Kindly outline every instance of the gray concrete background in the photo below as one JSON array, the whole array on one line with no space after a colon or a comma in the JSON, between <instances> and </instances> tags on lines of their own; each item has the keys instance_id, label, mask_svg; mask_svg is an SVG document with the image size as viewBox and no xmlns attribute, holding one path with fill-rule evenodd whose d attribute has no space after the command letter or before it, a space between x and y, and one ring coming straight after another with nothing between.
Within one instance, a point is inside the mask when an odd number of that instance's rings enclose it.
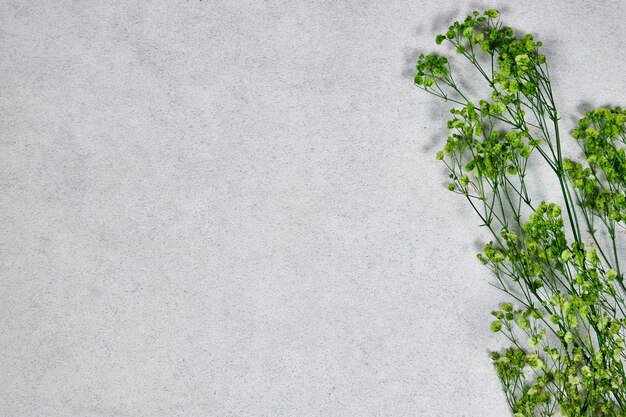
<instances>
[{"instance_id":1,"label":"gray concrete background","mask_svg":"<svg viewBox=\"0 0 626 417\"><path fill-rule=\"evenodd\" d=\"M445 107L411 86L415 50L433 50L433 35L474 8L500 7L508 24L537 34L545 42L565 129L581 109L608 103L626 105L623 79L626 50L624 1L501 1L470 4L448 1L215 2L211 1L4 1L0 1L0 255L0 416L50 416L343 416L500 417L508 414L487 354L503 342L488 331L489 312L503 297L488 286L489 275L474 259L483 237L463 201L445 191L443 169L433 156L442 141Z\"/></svg>"}]
</instances>

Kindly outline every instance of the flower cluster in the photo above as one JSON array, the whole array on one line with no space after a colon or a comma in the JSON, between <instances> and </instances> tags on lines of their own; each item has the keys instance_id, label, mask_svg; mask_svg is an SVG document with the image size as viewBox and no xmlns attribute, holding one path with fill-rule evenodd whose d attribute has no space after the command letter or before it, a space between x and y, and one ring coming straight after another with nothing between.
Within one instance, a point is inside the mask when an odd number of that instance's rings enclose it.
<instances>
[{"instance_id":1,"label":"flower cluster","mask_svg":"<svg viewBox=\"0 0 626 417\"><path fill-rule=\"evenodd\" d=\"M501 354L496 352L492 353L492 359L498 375L506 389L508 399L512 406L514 417L520 417L536 415L553 407L551 395L549 391L549 384L552 380L551 375L543 372L545 365L538 355L525 353L522 349L510 348ZM530 372L540 375L533 381L529 381L526 376ZM509 395L517 391L520 395Z\"/></svg>"},{"instance_id":2,"label":"flower cluster","mask_svg":"<svg viewBox=\"0 0 626 417\"><path fill-rule=\"evenodd\" d=\"M573 136L581 145L587 160L588 167L584 167L581 163L570 160L565 161L564 168L574 188L578 190L583 207L589 210L597 217L610 221L624 224L626 220L626 151L624 147L626 143L626 111L618 109L599 108L586 114L578 123L579 127L572 132Z\"/></svg>"},{"instance_id":3,"label":"flower cluster","mask_svg":"<svg viewBox=\"0 0 626 417\"><path fill-rule=\"evenodd\" d=\"M466 199L493 237L477 258L493 272L496 285L513 300L492 313L491 330L504 335L513 345L501 353L493 352L492 359L514 417L555 416L626 416L626 288L621 270L617 228L626 226L626 110L602 108L587 113L572 134L582 147L586 159L584 163L563 158L559 120L545 58L532 34L516 35L515 30L501 25L498 11L488 10L483 13L475 12L464 20L452 24L446 33L436 36L436 44L448 43L470 63L491 89L491 97L471 99L455 80L447 57L437 55L419 55L414 85L456 106L447 125L450 133L443 149L436 156L448 166L451 181L449 188ZM558 180L563 206L547 202L533 203L526 181L528 161L534 156L546 163Z\"/></svg>"},{"instance_id":4,"label":"flower cluster","mask_svg":"<svg viewBox=\"0 0 626 417\"><path fill-rule=\"evenodd\" d=\"M418 62L416 66L417 72L414 79L416 85L422 85L427 88L435 84L437 77L443 77L449 73L448 62L447 58L434 55L430 55L426 56L422 54L419 58Z\"/></svg>"},{"instance_id":5,"label":"flower cluster","mask_svg":"<svg viewBox=\"0 0 626 417\"><path fill-rule=\"evenodd\" d=\"M519 284L523 297L515 297L526 309L516 311L508 302L491 314L497 319L490 324L493 332L503 332L516 348L507 350L505 355L494 354L494 362L514 412L524 415L541 415L557 401L563 414L568 416L585 415L582 410L603 415L616 408L616 401L625 401L626 387L624 376L624 330L626 320L618 310L625 308L624 301L617 293L614 282L618 275L614 269L604 269L595 249L576 243L569 244L566 240L560 206L542 202L523 227L521 236L503 229L500 234L503 246L496 248L494 242L490 242L479 257L495 274L505 291L512 293L504 282L504 275ZM536 380L519 383L516 376L528 364L520 360L522 352L528 357L537 357ZM567 394L561 397L548 395L544 388ZM548 332L560 342L556 347L548 336ZM541 354L548 360L551 366L545 366ZM602 343L595 343L590 339L592 335ZM511 354L517 355L518 361L511 361Z\"/></svg>"},{"instance_id":6,"label":"flower cluster","mask_svg":"<svg viewBox=\"0 0 626 417\"><path fill-rule=\"evenodd\" d=\"M477 109L474 104L470 102L460 110L452 108L451 113L456 116L448 122L448 128L454 132L448 139L443 151L438 154L438 159L443 159L445 155L454 156L456 160L464 162L465 171L473 173L476 178L485 177L489 179L494 179L502 172L514 175L519 172L525 159L531 155L530 139L525 132L508 132L504 133L493 129L492 123L486 118L491 110L487 102L481 101L482 107Z\"/></svg>"}]
</instances>

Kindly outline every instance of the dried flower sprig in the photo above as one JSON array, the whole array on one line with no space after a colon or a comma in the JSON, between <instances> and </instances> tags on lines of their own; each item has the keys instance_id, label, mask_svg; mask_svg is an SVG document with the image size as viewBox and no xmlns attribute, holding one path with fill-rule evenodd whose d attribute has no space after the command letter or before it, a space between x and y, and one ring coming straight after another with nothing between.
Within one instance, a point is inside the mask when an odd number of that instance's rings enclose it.
<instances>
[{"instance_id":1,"label":"dried flower sprig","mask_svg":"<svg viewBox=\"0 0 626 417\"><path fill-rule=\"evenodd\" d=\"M619 231L626 227L626 112L618 108L603 108L588 112L572 134L581 146L586 160L579 162L564 158L557 110L545 55L539 52L541 45L532 34L517 35L513 29L502 25L497 10L488 10L483 13L475 12L463 21L453 23L447 32L434 38L437 44L448 43L477 71L491 91L490 97L471 101L454 77L447 57L432 54L419 56L414 82L417 87L454 105L447 125L450 134L444 147L436 156L446 164L450 174L449 189L465 198L494 238L477 257L494 273L496 286L512 299L493 312L492 331L503 333L512 345L504 351L491 354L507 400L515 417L548 416L626 416L626 300L626 288L620 265L625 255L618 250ZM541 159L556 176L564 208L550 202L534 203L527 179L530 158Z\"/></svg>"}]
</instances>

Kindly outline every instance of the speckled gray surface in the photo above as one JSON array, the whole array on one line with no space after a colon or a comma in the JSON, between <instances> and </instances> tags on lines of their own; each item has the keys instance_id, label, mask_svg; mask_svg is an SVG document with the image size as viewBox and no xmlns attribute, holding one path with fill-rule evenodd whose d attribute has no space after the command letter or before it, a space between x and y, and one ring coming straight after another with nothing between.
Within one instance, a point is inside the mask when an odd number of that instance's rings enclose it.
<instances>
[{"instance_id":1,"label":"speckled gray surface","mask_svg":"<svg viewBox=\"0 0 626 417\"><path fill-rule=\"evenodd\" d=\"M493 6L505 11L504 20L544 39L566 129L579 109L606 103L626 105L624 1L563 1L488 2L468 6L456 1L245 2L179 1L50 2L0 1L0 214L0 415L9 417L48 416L187 416L244 417L337 416L502 417L508 413L486 353L502 341L488 332L489 311L503 298L488 286L489 276L474 260L482 235L463 202L444 190L444 171L434 158L445 109L412 86L411 73L416 49L432 50L434 34L475 7Z\"/></svg>"}]
</instances>

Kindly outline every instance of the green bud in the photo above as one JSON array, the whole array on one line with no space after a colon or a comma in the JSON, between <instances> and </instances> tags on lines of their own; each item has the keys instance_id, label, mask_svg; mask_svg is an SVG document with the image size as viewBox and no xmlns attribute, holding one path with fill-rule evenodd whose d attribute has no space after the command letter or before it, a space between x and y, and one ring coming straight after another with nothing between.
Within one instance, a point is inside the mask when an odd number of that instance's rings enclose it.
<instances>
[{"instance_id":1,"label":"green bud","mask_svg":"<svg viewBox=\"0 0 626 417\"><path fill-rule=\"evenodd\" d=\"M522 55L518 55L515 57L515 61L516 65L522 69L528 68L527 67L530 62L530 58L525 54L520 54Z\"/></svg>"},{"instance_id":2,"label":"green bud","mask_svg":"<svg viewBox=\"0 0 626 417\"><path fill-rule=\"evenodd\" d=\"M482 136L483 134L483 126L481 122L477 122L475 127L474 132L476 136Z\"/></svg>"},{"instance_id":3,"label":"green bud","mask_svg":"<svg viewBox=\"0 0 626 417\"><path fill-rule=\"evenodd\" d=\"M519 316L521 317L518 320L518 325L524 330L528 329L529 325L529 323L527 318L523 316Z\"/></svg>"},{"instance_id":4,"label":"green bud","mask_svg":"<svg viewBox=\"0 0 626 417\"><path fill-rule=\"evenodd\" d=\"M574 375L570 375L568 378L568 380L569 384L573 385L577 385L580 383L580 379L579 377Z\"/></svg>"},{"instance_id":5,"label":"green bud","mask_svg":"<svg viewBox=\"0 0 626 417\"><path fill-rule=\"evenodd\" d=\"M499 14L500 13L496 10L492 9L489 9L484 12L484 15L489 17L492 18L497 18Z\"/></svg>"},{"instance_id":6,"label":"green bud","mask_svg":"<svg viewBox=\"0 0 626 417\"><path fill-rule=\"evenodd\" d=\"M605 277L609 282L612 281L617 278L617 273L615 270L611 269L610 269L606 271L605 276Z\"/></svg>"},{"instance_id":7,"label":"green bud","mask_svg":"<svg viewBox=\"0 0 626 417\"><path fill-rule=\"evenodd\" d=\"M542 369L544 365L543 361L539 358L537 354L528 354L526 358L527 364L536 369Z\"/></svg>"},{"instance_id":8,"label":"green bud","mask_svg":"<svg viewBox=\"0 0 626 417\"><path fill-rule=\"evenodd\" d=\"M526 50L529 52L532 52L535 48L535 43L530 39L526 41L524 45Z\"/></svg>"},{"instance_id":9,"label":"green bud","mask_svg":"<svg viewBox=\"0 0 626 417\"><path fill-rule=\"evenodd\" d=\"M501 102L494 102L490 107L491 111L497 114L501 114L505 111L505 107L503 103Z\"/></svg>"},{"instance_id":10,"label":"green bud","mask_svg":"<svg viewBox=\"0 0 626 417\"><path fill-rule=\"evenodd\" d=\"M573 334L569 331L567 331L564 336L563 338L566 343L572 343L574 339L574 338Z\"/></svg>"},{"instance_id":11,"label":"green bud","mask_svg":"<svg viewBox=\"0 0 626 417\"><path fill-rule=\"evenodd\" d=\"M578 326L578 321L576 316L572 314L568 314L566 317L567 323L570 327L574 328Z\"/></svg>"},{"instance_id":12,"label":"green bud","mask_svg":"<svg viewBox=\"0 0 626 417\"><path fill-rule=\"evenodd\" d=\"M561 253L561 260L565 261L563 262L568 262L572 257L572 252L567 249Z\"/></svg>"},{"instance_id":13,"label":"green bud","mask_svg":"<svg viewBox=\"0 0 626 417\"><path fill-rule=\"evenodd\" d=\"M592 375L592 373L589 367L587 366L582 366L580 370L582 375L587 378L590 378Z\"/></svg>"}]
</instances>

